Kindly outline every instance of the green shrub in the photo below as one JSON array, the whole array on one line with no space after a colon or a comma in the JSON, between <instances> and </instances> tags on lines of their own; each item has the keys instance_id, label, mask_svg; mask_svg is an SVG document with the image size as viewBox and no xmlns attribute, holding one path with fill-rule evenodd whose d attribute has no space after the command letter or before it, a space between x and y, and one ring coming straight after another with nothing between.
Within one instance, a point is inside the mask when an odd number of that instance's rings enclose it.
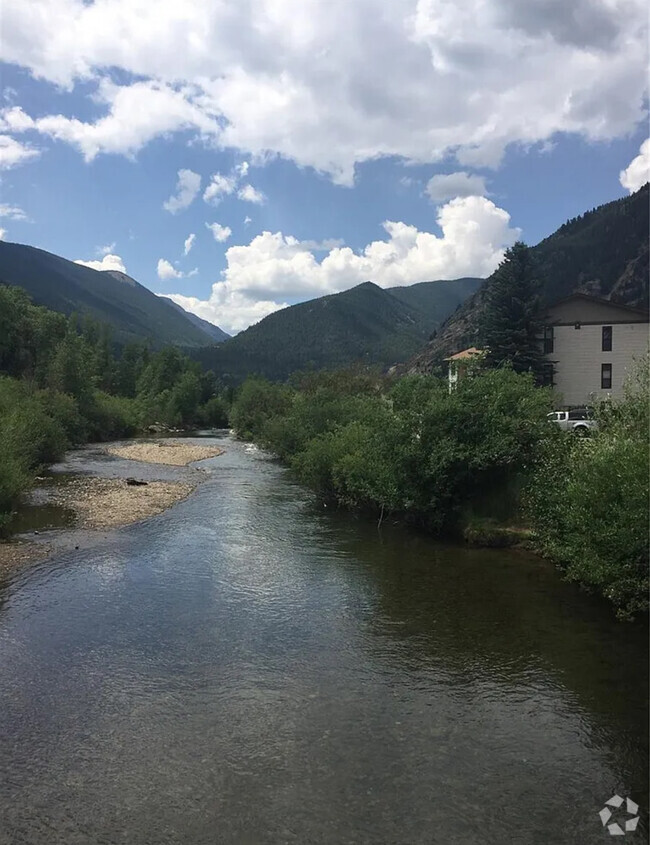
<instances>
[{"instance_id":1,"label":"green shrub","mask_svg":"<svg viewBox=\"0 0 650 845\"><path fill-rule=\"evenodd\" d=\"M600 592L612 602L621 618L630 618L648 609L648 514L650 498L648 471L650 456L648 441L648 402L645 378L632 385L622 401L609 403L598 409L601 425L599 434L587 440L564 437L548 443L545 453L537 465L527 492L527 504L538 538L540 550L563 566L568 578Z\"/></svg>"},{"instance_id":2,"label":"green shrub","mask_svg":"<svg viewBox=\"0 0 650 845\"><path fill-rule=\"evenodd\" d=\"M118 397L96 390L93 395L93 401L88 412L88 434L90 440L99 441L127 437L135 433L137 429L137 407L135 401L126 397Z\"/></svg>"}]
</instances>

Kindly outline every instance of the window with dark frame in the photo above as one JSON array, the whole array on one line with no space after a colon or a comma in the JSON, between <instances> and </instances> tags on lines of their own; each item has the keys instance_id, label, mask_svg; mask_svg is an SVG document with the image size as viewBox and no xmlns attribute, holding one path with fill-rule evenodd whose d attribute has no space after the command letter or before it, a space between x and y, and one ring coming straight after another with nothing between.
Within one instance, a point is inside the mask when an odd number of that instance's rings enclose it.
<instances>
[{"instance_id":1,"label":"window with dark frame","mask_svg":"<svg viewBox=\"0 0 650 845\"><path fill-rule=\"evenodd\" d=\"M543 349L544 354L549 354L554 352L554 331L552 326L548 326L544 328Z\"/></svg>"},{"instance_id":2,"label":"window with dark frame","mask_svg":"<svg viewBox=\"0 0 650 845\"><path fill-rule=\"evenodd\" d=\"M601 389L611 390L612 385L612 363L603 363L601 366Z\"/></svg>"},{"instance_id":3,"label":"window with dark frame","mask_svg":"<svg viewBox=\"0 0 650 845\"><path fill-rule=\"evenodd\" d=\"M602 326L602 351L607 352L612 351L612 328L611 324L610 326Z\"/></svg>"}]
</instances>

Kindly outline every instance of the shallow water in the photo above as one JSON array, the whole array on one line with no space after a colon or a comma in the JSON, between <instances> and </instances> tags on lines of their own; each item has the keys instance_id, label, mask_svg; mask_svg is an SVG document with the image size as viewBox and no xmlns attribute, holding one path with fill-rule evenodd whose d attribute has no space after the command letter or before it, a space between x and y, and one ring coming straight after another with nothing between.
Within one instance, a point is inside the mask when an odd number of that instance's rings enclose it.
<instances>
[{"instance_id":1,"label":"shallow water","mask_svg":"<svg viewBox=\"0 0 650 845\"><path fill-rule=\"evenodd\" d=\"M106 535L91 547L67 551L18 573L0 587L0 843L129 843L252 843L415 845L422 843L588 843L612 841L596 814L615 791L644 804L647 785L647 653L644 629L615 622L607 606L559 580L553 568L530 555L447 546L390 524L382 527L321 508L268 457L224 437L227 453L203 463L208 478L191 497L157 518ZM112 458L71 459L77 471L94 462L110 475ZM646 821L623 841L645 842Z\"/></svg>"}]
</instances>

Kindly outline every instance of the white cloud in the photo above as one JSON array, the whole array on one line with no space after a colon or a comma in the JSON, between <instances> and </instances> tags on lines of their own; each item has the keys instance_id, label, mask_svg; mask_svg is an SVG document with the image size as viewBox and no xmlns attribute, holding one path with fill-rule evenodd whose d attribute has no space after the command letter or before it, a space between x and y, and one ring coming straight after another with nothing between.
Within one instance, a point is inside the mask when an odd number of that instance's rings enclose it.
<instances>
[{"instance_id":1,"label":"white cloud","mask_svg":"<svg viewBox=\"0 0 650 845\"><path fill-rule=\"evenodd\" d=\"M193 268L188 274L187 272L187 278L192 277L197 275L199 271L198 267L195 267L197 268Z\"/></svg>"},{"instance_id":2,"label":"white cloud","mask_svg":"<svg viewBox=\"0 0 650 845\"><path fill-rule=\"evenodd\" d=\"M194 233L190 233L184 242L184 255L187 256L191 250L195 241L196 236Z\"/></svg>"},{"instance_id":3,"label":"white cloud","mask_svg":"<svg viewBox=\"0 0 650 845\"><path fill-rule=\"evenodd\" d=\"M175 278L177 279L183 277L183 273L175 269L171 263L165 259L159 258L157 266L157 274L160 280L167 280Z\"/></svg>"},{"instance_id":4,"label":"white cloud","mask_svg":"<svg viewBox=\"0 0 650 845\"><path fill-rule=\"evenodd\" d=\"M258 0L253 4L160 1L154 4L115 0L89 3L84 0L4 0L3 13L3 60L28 69L34 77L71 88L82 79L102 108L101 117L83 120L59 114L32 119L24 114L8 132L30 129L76 146L88 161L100 153L134 154L153 138L182 130L210 145L232 148L255 163L277 155L330 174L338 183L351 184L356 163L394 155L413 162L430 163L454 152L462 166L497 165L507 144L543 142L560 132L577 133L590 140L605 140L629 134L645 117L647 46L647 5L645 0L525 0L468 0L462 3L433 0L383 0L380 13L372 0L312 0L298 5L287 0ZM108 79L114 68L139 81L118 86Z\"/></svg>"},{"instance_id":5,"label":"white cloud","mask_svg":"<svg viewBox=\"0 0 650 845\"><path fill-rule=\"evenodd\" d=\"M252 222L252 218L251 217L247 215L244 219L244 225L247 226Z\"/></svg>"},{"instance_id":6,"label":"white cloud","mask_svg":"<svg viewBox=\"0 0 650 845\"><path fill-rule=\"evenodd\" d=\"M262 204L265 202L265 198L264 194L256 189L251 184L245 184L238 192L238 198L243 201L249 202L255 204Z\"/></svg>"},{"instance_id":7,"label":"white cloud","mask_svg":"<svg viewBox=\"0 0 650 845\"><path fill-rule=\"evenodd\" d=\"M199 192L201 184L201 176L189 169L179 169L175 193L163 204L163 208L173 214L185 209L191 204Z\"/></svg>"},{"instance_id":8,"label":"white cloud","mask_svg":"<svg viewBox=\"0 0 650 845\"><path fill-rule=\"evenodd\" d=\"M485 178L476 174L471 175L464 171L460 171L449 174L437 174L430 179L427 185L426 191L432 202L439 203L456 197L477 196L482 196L486 193Z\"/></svg>"},{"instance_id":9,"label":"white cloud","mask_svg":"<svg viewBox=\"0 0 650 845\"><path fill-rule=\"evenodd\" d=\"M195 297L190 297L179 294L171 294L167 296L186 310L218 326L230 334L235 334L283 307L287 307L288 303L279 303L268 300L255 300L229 288L223 283L216 283L213 288L209 301L202 301Z\"/></svg>"},{"instance_id":10,"label":"white cloud","mask_svg":"<svg viewBox=\"0 0 650 845\"><path fill-rule=\"evenodd\" d=\"M73 262L100 271L109 270L113 270L126 273L126 268L122 259L119 255L111 254L105 254L101 260L93 260L87 261L78 259Z\"/></svg>"},{"instance_id":11,"label":"white cloud","mask_svg":"<svg viewBox=\"0 0 650 845\"><path fill-rule=\"evenodd\" d=\"M621 185L632 194L650 180L650 139L646 139L641 145L639 155L633 159L627 168L621 171L620 176Z\"/></svg>"},{"instance_id":12,"label":"white cloud","mask_svg":"<svg viewBox=\"0 0 650 845\"><path fill-rule=\"evenodd\" d=\"M9 205L11 204L0 203L0 218L4 217L20 221L24 221L28 220L27 214L20 207Z\"/></svg>"},{"instance_id":13,"label":"white cloud","mask_svg":"<svg viewBox=\"0 0 650 845\"><path fill-rule=\"evenodd\" d=\"M519 230L511 227L509 214L484 197L471 196L455 199L438 209L436 221L442 231L441 237L401 222L386 221L383 225L387 237L369 244L357 253L348 247L332 246L320 261L314 254L315 249L323 247L323 242L302 242L291 236L266 231L253 238L248 245L233 245L224 252L227 264L220 281L214 284L208 301L175 295L175 300L185 308L223 327L226 331L235 332L286 304L290 300L300 300L343 290L369 279L383 287L400 286L433 279L489 275L501 261L506 247L510 246L520 234Z\"/></svg>"},{"instance_id":14,"label":"white cloud","mask_svg":"<svg viewBox=\"0 0 650 845\"><path fill-rule=\"evenodd\" d=\"M39 151L28 146L7 135L0 134L0 169L9 169L22 163L39 155ZM2 123L0 121L0 128Z\"/></svg>"},{"instance_id":15,"label":"white cloud","mask_svg":"<svg viewBox=\"0 0 650 845\"><path fill-rule=\"evenodd\" d=\"M104 256L108 254L113 253L116 247L116 242L112 242L112 243L97 247L96 251L99 256Z\"/></svg>"},{"instance_id":16,"label":"white cloud","mask_svg":"<svg viewBox=\"0 0 650 845\"><path fill-rule=\"evenodd\" d=\"M0 228L0 241L4 241L6 238L7 230L3 228Z\"/></svg>"},{"instance_id":17,"label":"white cloud","mask_svg":"<svg viewBox=\"0 0 650 845\"><path fill-rule=\"evenodd\" d=\"M203 194L204 201L217 205L223 197L231 194L235 191L237 183L237 179L235 175L226 176L220 173L216 173L212 175L211 180Z\"/></svg>"},{"instance_id":18,"label":"white cloud","mask_svg":"<svg viewBox=\"0 0 650 845\"><path fill-rule=\"evenodd\" d=\"M54 139L68 143L78 148L86 161L91 161L99 154L123 154L131 157L154 138L169 132L190 129L207 136L220 134L219 125L205 109L200 109L189 100L187 89L179 89L154 81L138 82L131 85L119 86L106 79L101 79L94 99L107 107L108 113L94 122L86 122L59 114L33 119L19 107L5 109L1 115L4 126L15 132L33 130Z\"/></svg>"},{"instance_id":19,"label":"white cloud","mask_svg":"<svg viewBox=\"0 0 650 845\"><path fill-rule=\"evenodd\" d=\"M245 161L235 167L235 171L240 179L242 179L246 177L249 171L249 166L250 168L249 162Z\"/></svg>"},{"instance_id":20,"label":"white cloud","mask_svg":"<svg viewBox=\"0 0 650 845\"><path fill-rule=\"evenodd\" d=\"M212 232L214 239L218 242L224 242L231 236L232 232L231 228L227 226L224 226L218 223L214 223L210 224L206 223L206 227Z\"/></svg>"}]
</instances>

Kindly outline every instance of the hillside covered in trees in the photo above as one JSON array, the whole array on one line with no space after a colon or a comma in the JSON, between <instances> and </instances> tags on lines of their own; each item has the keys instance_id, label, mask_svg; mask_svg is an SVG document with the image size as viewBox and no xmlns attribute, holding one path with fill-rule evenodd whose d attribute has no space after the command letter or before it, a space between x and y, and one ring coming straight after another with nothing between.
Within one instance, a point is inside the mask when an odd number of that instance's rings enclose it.
<instances>
[{"instance_id":1,"label":"hillside covered in trees","mask_svg":"<svg viewBox=\"0 0 650 845\"><path fill-rule=\"evenodd\" d=\"M473 277L450 281L426 282L408 287L383 289L369 281L345 291L294 305L274 313L217 347L199 349L191 354L204 365L236 382L243 380L249 373L257 373L273 379L285 379L296 370L329 368L343 366L354 362L384 366L407 360L453 310L478 288L482 280Z\"/></svg>"},{"instance_id":2,"label":"hillside covered in trees","mask_svg":"<svg viewBox=\"0 0 650 845\"><path fill-rule=\"evenodd\" d=\"M551 303L574 292L581 292L640 308L648 308L648 233L650 225L649 204L649 188L648 183L633 195L605 204L563 224L557 231L530 250L535 263L535 272L539 279L542 305ZM495 278L496 272L447 319L433 339L411 359L406 369L415 372L430 372L441 364L443 358L477 343L483 311Z\"/></svg>"},{"instance_id":3,"label":"hillside covered in trees","mask_svg":"<svg viewBox=\"0 0 650 845\"><path fill-rule=\"evenodd\" d=\"M23 288L36 303L68 316L73 313L85 315L110 326L116 343L126 343L137 340L146 340L156 347L173 343L181 346L196 347L218 342L228 337L225 332L186 312L167 299L158 296L126 274L115 271L100 271L81 265L40 249L25 245L0 241L0 283Z\"/></svg>"}]
</instances>

